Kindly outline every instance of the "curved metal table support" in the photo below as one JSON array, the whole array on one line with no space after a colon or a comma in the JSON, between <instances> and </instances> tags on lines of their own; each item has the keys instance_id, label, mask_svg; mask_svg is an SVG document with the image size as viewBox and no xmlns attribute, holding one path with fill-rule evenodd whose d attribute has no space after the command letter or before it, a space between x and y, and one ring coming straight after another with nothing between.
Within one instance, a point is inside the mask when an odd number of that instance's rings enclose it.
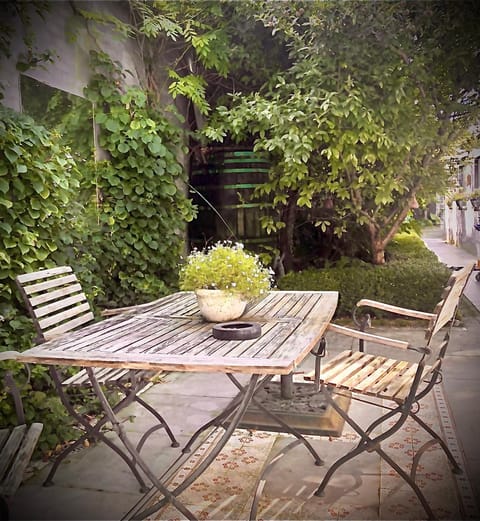
<instances>
[{"instance_id":1,"label":"curved metal table support","mask_svg":"<svg viewBox=\"0 0 480 521\"><path fill-rule=\"evenodd\" d=\"M260 376L259 374L252 375L248 384L244 389L242 400L239 402L233 417L228 427L215 446L208 455L184 481L171 492L162 484L157 479L153 480L151 477L151 472L142 460L138 458L138 463L147 474L155 486L165 497L154 505L143 511L137 514L136 519L143 519L157 511L170 502L179 510L184 513L178 506L182 504L175 498L190 486L211 464L218 455L229 440L232 434L237 427L257 387L257 383ZM132 455L140 458L139 453L135 454L135 448L126 446ZM123 427L118 424L118 428Z\"/></svg>"}]
</instances>

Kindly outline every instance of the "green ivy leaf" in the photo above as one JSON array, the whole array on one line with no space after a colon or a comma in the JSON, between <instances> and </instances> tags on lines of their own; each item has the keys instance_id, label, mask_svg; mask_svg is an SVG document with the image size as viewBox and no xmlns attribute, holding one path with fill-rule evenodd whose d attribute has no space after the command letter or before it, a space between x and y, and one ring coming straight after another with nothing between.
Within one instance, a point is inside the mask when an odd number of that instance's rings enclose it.
<instances>
[{"instance_id":1,"label":"green ivy leaf","mask_svg":"<svg viewBox=\"0 0 480 521\"><path fill-rule=\"evenodd\" d=\"M0 204L8 209L12 208L13 207L13 203L9 200L2 198L0 198Z\"/></svg>"},{"instance_id":2,"label":"green ivy leaf","mask_svg":"<svg viewBox=\"0 0 480 521\"><path fill-rule=\"evenodd\" d=\"M108 130L113 133L118 132L120 129L120 125L117 119L108 118L105 123L105 128Z\"/></svg>"},{"instance_id":3,"label":"green ivy leaf","mask_svg":"<svg viewBox=\"0 0 480 521\"><path fill-rule=\"evenodd\" d=\"M19 155L18 153L10 148L5 148L4 151L5 156L6 156L10 163L14 164L16 161Z\"/></svg>"}]
</instances>

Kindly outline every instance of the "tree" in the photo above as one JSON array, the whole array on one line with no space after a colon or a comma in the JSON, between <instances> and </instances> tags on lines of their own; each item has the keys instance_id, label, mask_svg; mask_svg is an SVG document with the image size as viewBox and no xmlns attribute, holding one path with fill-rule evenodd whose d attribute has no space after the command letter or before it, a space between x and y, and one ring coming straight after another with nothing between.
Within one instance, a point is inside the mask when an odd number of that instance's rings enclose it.
<instances>
[{"instance_id":1,"label":"tree","mask_svg":"<svg viewBox=\"0 0 480 521\"><path fill-rule=\"evenodd\" d=\"M283 2L253 2L257 16L274 34L281 33L288 45L292 65L264 86L262 93L232 95L229 106L219 106L204 135L221 141L228 135L240 141L253 135L256 150L269 151L275 163L268 182L257 191L259 195L273 192L279 220L265 218L264 227L280 230L281 248L288 268L292 267L295 216L299 207L318 209L327 203L334 208L330 218L315 221L319 226L332 228L337 236L348 235L350 229L359 226L369 240L370 260L377 265L385 262L384 250L418 199L427 200L446 187L448 175L442 160L468 136L468 129L478 116L479 59L475 22L479 8L475 2L315 2L289 2L287 10Z\"/></svg>"}]
</instances>

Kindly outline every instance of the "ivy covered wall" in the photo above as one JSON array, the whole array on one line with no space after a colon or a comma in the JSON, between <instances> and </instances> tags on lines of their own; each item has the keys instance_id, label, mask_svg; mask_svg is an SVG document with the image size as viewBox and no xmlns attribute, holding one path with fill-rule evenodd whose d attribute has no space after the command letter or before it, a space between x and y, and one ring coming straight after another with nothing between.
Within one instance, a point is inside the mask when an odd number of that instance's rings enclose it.
<instances>
[{"instance_id":1,"label":"ivy covered wall","mask_svg":"<svg viewBox=\"0 0 480 521\"><path fill-rule=\"evenodd\" d=\"M24 350L33 346L33 327L15 287L14 279L18 274L65 264L73 267L94 307L117 307L151 300L177 289L177 268L183 248L186 225L195 212L185 193L187 149L183 146L185 136L182 118L167 91L162 92L162 104L151 100L142 82L143 65L135 40L124 37L116 25L121 18L128 19L128 12L117 12L128 3L110 2L49 2L50 10L41 9L40 2L20 3L17 15L12 12L0 14L0 79L2 90L0 113L0 350ZM63 411L53 390L45 367L35 366L30 381L21 387L28 421L41 421L45 425L39 448L44 451L72 437ZM37 108L33 118L22 113L21 82L22 75L74 96L53 94L43 112ZM10 397L0 384L0 425L15 424L14 408ZM25 382L22 365L9 362L0 365L0 383L5 370L10 370L18 380ZM95 132L97 150L94 156L89 135ZM32 98L40 98L40 91L30 82ZM111 10L115 11L115 18L110 18Z\"/></svg>"}]
</instances>

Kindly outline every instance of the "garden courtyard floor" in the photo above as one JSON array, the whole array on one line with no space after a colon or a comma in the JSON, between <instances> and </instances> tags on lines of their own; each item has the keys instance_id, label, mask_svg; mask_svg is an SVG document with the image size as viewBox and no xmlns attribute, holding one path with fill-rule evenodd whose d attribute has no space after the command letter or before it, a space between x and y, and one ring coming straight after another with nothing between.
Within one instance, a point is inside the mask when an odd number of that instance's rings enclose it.
<instances>
[{"instance_id":1,"label":"garden courtyard floor","mask_svg":"<svg viewBox=\"0 0 480 521\"><path fill-rule=\"evenodd\" d=\"M465 293L468 300L463 307L462 323L454 329L444 368L444 380L440 389L425 406L426 421L438 422L465 472L458 480L448 471L445 459L439 450L429 451L423 456L419 479L438 519L479 519L477 505L480 501L480 360L480 283L472 276ZM425 515L415 496L374 454L366 454L338 471L332 479L323 499L311 496L327 468L314 466L303 447L297 447L282 459L275 471L270 474L260 505L259 519L424 519ZM100 443L79 451L60 465L53 487L41 487L49 466L37 470L19 489L11 505L11 519L73 520L122 519L133 516L144 498L128 468L110 449ZM247 519L254 482L269 455L288 442L284 435L242 430L237 432L212 467L181 498L202 519ZM236 390L223 375L170 373L163 381L145 392L144 398L164 414L182 445L198 426L221 410L235 394ZM171 448L163 432L159 430L147 443L142 453L160 477L177 457L180 449ZM424 234L425 243L449 266L458 266L474 257L470 253L442 242L440 229L432 229ZM316 438L313 442L328 465L352 443L353 436L347 429L341 438L334 440ZM412 426L406 425L396 439L388 440L397 460L407 464L413 446L420 441L412 434ZM124 414L134 420L124 424L133 439L138 438L150 420L133 407ZM417 328L390 328L376 328L375 333L421 342L423 331ZM176 519L182 516L169 507L148 519ZM195 464L195 454L172 476L172 486L187 466ZM328 346L332 352L336 349L338 340L333 334ZM355 404L359 417L365 418L364 406ZM312 361L305 360L305 371ZM147 505L154 499L148 495Z\"/></svg>"}]
</instances>

